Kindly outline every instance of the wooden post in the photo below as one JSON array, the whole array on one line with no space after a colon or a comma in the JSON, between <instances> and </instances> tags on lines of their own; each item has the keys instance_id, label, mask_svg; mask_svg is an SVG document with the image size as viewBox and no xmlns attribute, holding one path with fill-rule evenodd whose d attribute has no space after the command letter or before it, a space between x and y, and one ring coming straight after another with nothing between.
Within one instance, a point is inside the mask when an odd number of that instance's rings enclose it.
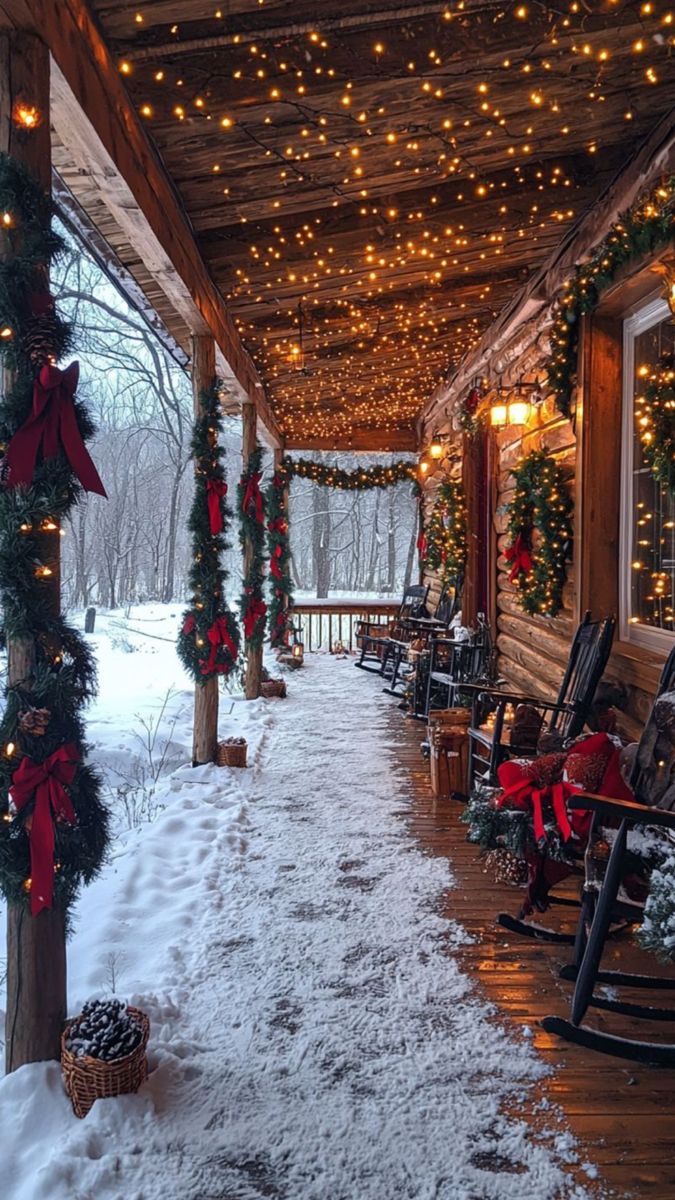
<instances>
[{"instance_id":1,"label":"wooden post","mask_svg":"<svg viewBox=\"0 0 675 1200\"><path fill-rule=\"evenodd\" d=\"M204 684L195 684L193 739L193 766L214 761L216 752L218 727L218 679L215 675L206 680ZM195 417L199 417L202 413L201 394L212 387L216 376L215 357L215 343L211 335L195 335L192 339L192 375L193 405Z\"/></svg>"},{"instance_id":2,"label":"wooden post","mask_svg":"<svg viewBox=\"0 0 675 1200\"><path fill-rule=\"evenodd\" d=\"M259 698L261 688L263 645L248 649L247 654L245 685L245 696L247 700ZM257 415L255 406L251 403L245 403L242 409L242 458L244 470L246 469L250 455L255 449L257 442ZM253 549L250 539L246 539L244 551L244 575L250 569L253 553Z\"/></svg>"},{"instance_id":3,"label":"wooden post","mask_svg":"<svg viewBox=\"0 0 675 1200\"><path fill-rule=\"evenodd\" d=\"M7 1002L5 1047L6 1069L8 1073L27 1063L60 1058L60 1033L66 1017L66 965L64 912L60 909L45 910L33 918L27 907L9 904L7 928ZM51 188L50 103L50 61L48 49L35 35L22 31L0 32L0 148L25 164L41 181L46 189ZM10 685L31 678L36 660L32 638L10 639L8 647ZM51 536L42 556L50 565L53 573L48 584L52 609L58 613L60 601L58 537ZM39 113L39 122L28 130L14 119L20 105L25 105ZM4 378L3 390L12 382Z\"/></svg>"}]
</instances>

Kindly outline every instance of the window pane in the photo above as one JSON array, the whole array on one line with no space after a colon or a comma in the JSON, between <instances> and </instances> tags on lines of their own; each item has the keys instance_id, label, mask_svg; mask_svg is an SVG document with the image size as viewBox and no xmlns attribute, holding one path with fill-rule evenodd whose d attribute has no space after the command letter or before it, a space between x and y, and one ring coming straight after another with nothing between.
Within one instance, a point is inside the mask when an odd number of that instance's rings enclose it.
<instances>
[{"instance_id":1,"label":"window pane","mask_svg":"<svg viewBox=\"0 0 675 1200\"><path fill-rule=\"evenodd\" d=\"M665 488L657 484L645 461L642 446L634 422L633 459L633 496L634 500L631 581L631 622L671 631L675 629L675 500ZM640 391L639 369L644 366L655 367L661 354L674 351L675 345L675 325L668 318L636 336L634 361L635 365L634 396Z\"/></svg>"}]
</instances>

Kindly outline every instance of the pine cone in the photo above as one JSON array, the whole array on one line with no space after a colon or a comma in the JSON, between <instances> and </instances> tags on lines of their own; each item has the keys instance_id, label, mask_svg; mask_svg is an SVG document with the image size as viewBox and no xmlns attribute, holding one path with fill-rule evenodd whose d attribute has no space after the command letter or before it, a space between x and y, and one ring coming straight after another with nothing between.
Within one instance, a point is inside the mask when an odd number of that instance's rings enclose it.
<instances>
[{"instance_id":1,"label":"pine cone","mask_svg":"<svg viewBox=\"0 0 675 1200\"><path fill-rule=\"evenodd\" d=\"M58 319L52 312L32 318L28 323L22 341L23 349L33 362L40 364L46 363L54 352L54 347L58 344L60 335Z\"/></svg>"},{"instance_id":2,"label":"pine cone","mask_svg":"<svg viewBox=\"0 0 675 1200\"><path fill-rule=\"evenodd\" d=\"M36 737L44 735L51 719L51 711L45 708L39 709L35 708L31 708L26 711L19 714L18 721L18 725L20 732Z\"/></svg>"}]
</instances>

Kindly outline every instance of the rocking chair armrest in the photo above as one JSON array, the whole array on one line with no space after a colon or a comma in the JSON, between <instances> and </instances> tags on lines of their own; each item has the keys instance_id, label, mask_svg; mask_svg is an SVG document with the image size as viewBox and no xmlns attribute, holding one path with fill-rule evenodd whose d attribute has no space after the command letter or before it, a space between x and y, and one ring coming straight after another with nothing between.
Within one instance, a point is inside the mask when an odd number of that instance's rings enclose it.
<instances>
[{"instance_id":1,"label":"rocking chair armrest","mask_svg":"<svg viewBox=\"0 0 675 1200\"><path fill-rule=\"evenodd\" d=\"M574 810L590 810L606 817L615 817L633 824L652 825L675 831L675 812L646 806L638 802L612 798L590 793L578 793L568 798L568 806Z\"/></svg>"},{"instance_id":2,"label":"rocking chair armrest","mask_svg":"<svg viewBox=\"0 0 675 1200\"><path fill-rule=\"evenodd\" d=\"M565 703L561 704L538 697L513 692L504 692L498 689L492 689L477 685L466 685L479 691L481 700L502 704L510 703L515 705L524 704L550 712L571 713L575 711L573 705Z\"/></svg>"}]
</instances>

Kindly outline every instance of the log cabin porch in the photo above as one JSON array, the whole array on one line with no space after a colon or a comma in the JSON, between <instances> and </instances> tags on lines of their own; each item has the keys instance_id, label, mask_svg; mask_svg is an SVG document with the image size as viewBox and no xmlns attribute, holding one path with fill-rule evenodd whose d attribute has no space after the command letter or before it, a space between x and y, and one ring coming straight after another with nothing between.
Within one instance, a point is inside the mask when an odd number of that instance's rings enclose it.
<instances>
[{"instance_id":1,"label":"log cabin porch","mask_svg":"<svg viewBox=\"0 0 675 1200\"><path fill-rule=\"evenodd\" d=\"M188 521L196 539L206 521L210 560L196 540L194 585L178 635L180 656L195 678L192 770L209 772L216 758L225 699L218 678L233 669L240 643L244 694L254 713L265 690L263 640L288 657L303 639L307 677L288 673L289 710L275 735L278 755L311 737L289 727L294 689L306 697L315 678L323 759L314 751L314 783L329 790L331 703L328 661L351 709L335 722L345 741L363 739L374 711L375 801L384 801L383 752L415 852L448 860L456 882L442 914L478 940L448 951L510 1029L519 1026L552 1073L526 1101L527 1153L504 1158L484 1122L466 1131L481 1147L462 1159L461 1192L453 1190L451 1162L404 1185L405 1159L394 1168L392 1196L510 1198L523 1171L538 1200L575 1195L675 1196L672 1168L674 1072L620 1065L544 1034L538 1020L566 1003L555 950L510 938L491 923L508 892L485 875L452 799L433 798L419 746L425 731L380 694L382 682L349 670L365 624L395 622L395 639L410 617L392 597L290 601L289 569L295 477L346 489L412 483L419 502L419 580L428 590L427 621L451 588L461 608L461 630L489 629L495 675L535 700L555 696L582 614L618 618L607 674L623 742L638 740L675 632L675 509L666 469L651 454L661 404L667 409L675 340L673 15L665 5L616 0L596 5L486 2L412 3L397 10L370 0L350 0L339 15L324 3L176 0L0 0L0 145L4 163L1 255L9 281L0 337L6 353L3 430L10 479L27 467L10 443L22 429L15 397L43 370L67 366L69 342L49 296L50 245L30 180L52 195L60 221L81 241L170 355L190 372L194 399L196 506ZM7 1072L59 1057L66 1010L65 912L71 893L35 912L35 884L8 871ZM35 713L50 712L30 682L81 660L61 617L58 532L68 515L61 476L59 505L9 516L12 536L36 542L29 570L41 586L39 620L20 619L7 583L8 689ZM387 1193L387 1174L368 1160L361 1186L353 1174L276 1173L263 1158L248 1165L252 1195L344 1198ZM223 413L242 421L242 469L228 496L240 519L244 582L239 630L217 559L228 516L217 440ZM568 1172L562 1154L541 1165L532 1149L548 1102L559 1103L578 1145ZM7 800L17 743L22 762L40 751L33 724L4 740L6 825L19 817ZM269 820L303 821L291 802L292 773L281 768ZM494 1127L519 1118L517 1083L505 1079ZM81 732L74 708L70 735L54 733L53 753L76 746L68 765L77 778ZM73 897L102 858L103 827L83 867L72 862ZM369 778L366 752L349 745L353 790ZM179 1183L196 1200L211 1194L197 1164ZM615 954L636 971L648 956L625 940ZM345 857L345 886L367 894L370 884ZM84 666L77 698L83 705L94 685ZM345 472L340 455L362 456L364 466ZM273 765L262 757L261 775L274 788ZM295 1023L282 1003L275 1029ZM529 1058L521 1068L531 1085L538 1069ZM37 471L53 461L42 446Z\"/></svg>"}]
</instances>

